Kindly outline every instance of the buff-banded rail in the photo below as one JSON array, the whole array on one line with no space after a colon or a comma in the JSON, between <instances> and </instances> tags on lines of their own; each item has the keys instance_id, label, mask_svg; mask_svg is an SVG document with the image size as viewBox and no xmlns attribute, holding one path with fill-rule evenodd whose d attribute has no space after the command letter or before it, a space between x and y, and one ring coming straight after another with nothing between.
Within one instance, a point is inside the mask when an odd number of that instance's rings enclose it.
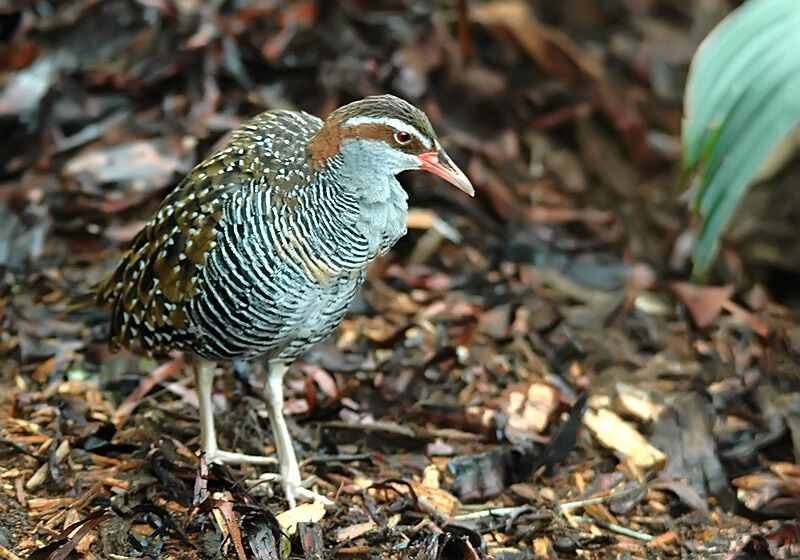
<instances>
[{"instance_id":1,"label":"buff-banded rail","mask_svg":"<svg viewBox=\"0 0 800 560\"><path fill-rule=\"evenodd\" d=\"M264 360L267 370L264 396L276 448L280 481L291 506L297 498L314 499L320 497L304 487L283 413L283 378L289 364L337 328L365 277L366 266L385 253L406 233L407 195L395 176L402 171L420 169L436 174L468 194L475 194L470 181L445 153L425 113L391 94L364 98L335 109L324 121L307 113L281 110L264 112L242 125L222 148L194 168L165 199L149 222L138 232L112 274L92 288L88 301L111 311L110 342L113 347L137 347L150 356L161 356L178 349L190 356L196 378L202 448L210 462L272 464L275 459L224 451L217 447L211 398L214 374L219 365L236 360Z\"/></svg>"}]
</instances>

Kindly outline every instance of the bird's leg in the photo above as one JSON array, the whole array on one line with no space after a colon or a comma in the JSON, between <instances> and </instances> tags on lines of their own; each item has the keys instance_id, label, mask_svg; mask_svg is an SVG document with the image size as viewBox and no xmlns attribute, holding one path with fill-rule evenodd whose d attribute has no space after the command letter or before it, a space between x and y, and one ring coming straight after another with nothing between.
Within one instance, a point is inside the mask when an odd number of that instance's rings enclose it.
<instances>
[{"instance_id":1,"label":"bird's leg","mask_svg":"<svg viewBox=\"0 0 800 560\"><path fill-rule=\"evenodd\" d=\"M303 488L298 465L283 412L283 378L288 368L284 363L270 363L264 390L264 396L275 442L279 465L279 479L284 487L285 494L291 508L295 508L297 497L332 504L330 500L305 488Z\"/></svg>"},{"instance_id":2,"label":"bird's leg","mask_svg":"<svg viewBox=\"0 0 800 560\"><path fill-rule=\"evenodd\" d=\"M215 364L205 360L199 359L194 362L194 370L196 385L196 389L198 396L200 428L201 432L201 449L205 451L207 457L213 457L218 451L213 414L212 393L213 383L215 368Z\"/></svg>"},{"instance_id":3,"label":"bird's leg","mask_svg":"<svg viewBox=\"0 0 800 560\"><path fill-rule=\"evenodd\" d=\"M197 359L194 364L194 369L199 405L199 414L201 433L201 448L205 453L206 459L209 463L213 462L233 464L240 464L244 463L261 465L268 464L273 464L277 461L272 457L255 456L219 450L217 445L214 422L212 399L213 380L216 367L215 363L207 360Z\"/></svg>"},{"instance_id":4,"label":"bird's leg","mask_svg":"<svg viewBox=\"0 0 800 560\"><path fill-rule=\"evenodd\" d=\"M295 507L295 490L300 486L301 480L297 461L283 413L283 378L288 368L284 363L270 363L268 366L267 377L264 389L264 397L276 447L281 481L284 486L286 495L291 507Z\"/></svg>"}]
</instances>

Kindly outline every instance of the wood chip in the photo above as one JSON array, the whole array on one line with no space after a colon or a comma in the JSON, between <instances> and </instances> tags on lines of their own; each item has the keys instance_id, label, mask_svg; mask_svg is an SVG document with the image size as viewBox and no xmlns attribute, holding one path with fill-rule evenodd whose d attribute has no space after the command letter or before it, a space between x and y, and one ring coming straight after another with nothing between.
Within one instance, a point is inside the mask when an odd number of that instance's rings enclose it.
<instances>
[{"instance_id":1,"label":"wood chip","mask_svg":"<svg viewBox=\"0 0 800 560\"><path fill-rule=\"evenodd\" d=\"M664 407L653 402L644 395L630 392L619 393L617 401L621 411L642 421L647 422L651 422L658 418L663 411Z\"/></svg>"},{"instance_id":2,"label":"wood chip","mask_svg":"<svg viewBox=\"0 0 800 560\"><path fill-rule=\"evenodd\" d=\"M356 524L340 529L336 534L336 538L338 542L343 542L349 540L353 540L375 529L378 525L373 521L372 520L365 522Z\"/></svg>"},{"instance_id":3,"label":"wood chip","mask_svg":"<svg viewBox=\"0 0 800 560\"><path fill-rule=\"evenodd\" d=\"M550 423L560 404L560 394L557 389L545 383L536 382L528 385L515 385L504 391L502 399L503 405L503 412L509 415L508 424L508 429L521 433L541 433Z\"/></svg>"},{"instance_id":4,"label":"wood chip","mask_svg":"<svg viewBox=\"0 0 800 560\"><path fill-rule=\"evenodd\" d=\"M297 524L301 522L308 523L319 522L325 515L325 505L321 502L314 502L302 504L294 508L278 514L276 517L281 526L288 534L293 535L297 530Z\"/></svg>"},{"instance_id":5,"label":"wood chip","mask_svg":"<svg viewBox=\"0 0 800 560\"><path fill-rule=\"evenodd\" d=\"M38 469L25 485L25 489L29 491L33 491L44 483L47 479L49 475L49 465L46 463L41 465ZM62 440L56 451L56 462L61 463L67 456L70 450L70 443L66 440Z\"/></svg>"},{"instance_id":6,"label":"wood chip","mask_svg":"<svg viewBox=\"0 0 800 560\"><path fill-rule=\"evenodd\" d=\"M441 477L441 473L436 465L430 464L424 469L422 479L422 485L428 488L440 488Z\"/></svg>"},{"instance_id":7,"label":"wood chip","mask_svg":"<svg viewBox=\"0 0 800 560\"><path fill-rule=\"evenodd\" d=\"M0 545L0 558L11 560L24 560L15 554L10 550Z\"/></svg>"},{"instance_id":8,"label":"wood chip","mask_svg":"<svg viewBox=\"0 0 800 560\"><path fill-rule=\"evenodd\" d=\"M649 548L659 548L669 544L675 543L678 539L678 536L674 532L670 530L657 536L647 543L646 546Z\"/></svg>"},{"instance_id":9,"label":"wood chip","mask_svg":"<svg viewBox=\"0 0 800 560\"><path fill-rule=\"evenodd\" d=\"M460 502L453 494L441 488L434 488L428 487L411 480L411 486L424 509L432 508L435 511L429 511L429 513L438 514L447 518L454 516L460 508ZM398 484L398 490L403 491L402 487Z\"/></svg>"},{"instance_id":10,"label":"wood chip","mask_svg":"<svg viewBox=\"0 0 800 560\"><path fill-rule=\"evenodd\" d=\"M602 445L617 452L620 456L631 461L637 467L643 469L662 468L666 461L665 454L650 444L634 427L610 410L604 408L596 411L590 409L585 412L583 420L585 424Z\"/></svg>"},{"instance_id":11,"label":"wood chip","mask_svg":"<svg viewBox=\"0 0 800 560\"><path fill-rule=\"evenodd\" d=\"M540 557L547 558L552 558L553 556L551 549L551 543L549 539L545 537L534 538L533 544L533 548L536 555Z\"/></svg>"},{"instance_id":12,"label":"wood chip","mask_svg":"<svg viewBox=\"0 0 800 560\"><path fill-rule=\"evenodd\" d=\"M437 214L431 210L417 208L413 208L409 210L406 222L408 229L416 229L427 230L432 228L437 217Z\"/></svg>"}]
</instances>

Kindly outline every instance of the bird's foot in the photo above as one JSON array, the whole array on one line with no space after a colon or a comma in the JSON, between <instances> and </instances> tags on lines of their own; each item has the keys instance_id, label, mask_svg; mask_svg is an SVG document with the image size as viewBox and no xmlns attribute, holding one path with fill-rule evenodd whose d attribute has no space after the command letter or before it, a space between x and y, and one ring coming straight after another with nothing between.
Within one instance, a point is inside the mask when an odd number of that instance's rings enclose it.
<instances>
[{"instance_id":1,"label":"bird's foot","mask_svg":"<svg viewBox=\"0 0 800 560\"><path fill-rule=\"evenodd\" d=\"M313 502L320 502L327 506L331 506L335 503L328 498L307 488L317 481L317 476L311 476L303 480L298 479L288 480L283 476L277 473L265 473L251 483L253 486L267 482L276 482L280 483L284 490L290 508L295 508L298 500L307 500Z\"/></svg>"},{"instance_id":2,"label":"bird's foot","mask_svg":"<svg viewBox=\"0 0 800 560\"><path fill-rule=\"evenodd\" d=\"M267 465L278 464L276 457L270 457L244 454L242 453L230 452L217 449L205 451L205 458L207 463L230 464L241 465L239 464Z\"/></svg>"}]
</instances>

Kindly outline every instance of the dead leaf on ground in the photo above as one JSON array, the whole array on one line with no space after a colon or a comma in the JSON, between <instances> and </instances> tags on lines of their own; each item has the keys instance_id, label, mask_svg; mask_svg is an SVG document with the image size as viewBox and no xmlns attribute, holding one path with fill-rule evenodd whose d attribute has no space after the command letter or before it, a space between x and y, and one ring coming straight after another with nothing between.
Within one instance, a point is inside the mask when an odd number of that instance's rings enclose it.
<instances>
[{"instance_id":1,"label":"dead leaf on ground","mask_svg":"<svg viewBox=\"0 0 800 560\"><path fill-rule=\"evenodd\" d=\"M473 20L488 26L500 26L506 29L527 53L547 72L553 75L565 78L575 78L575 68L594 78L599 78L603 73L602 68L565 34L558 30L536 20L528 4L519 0L504 0L500 1L478 4L471 7L470 15Z\"/></svg>"},{"instance_id":2,"label":"dead leaf on ground","mask_svg":"<svg viewBox=\"0 0 800 560\"><path fill-rule=\"evenodd\" d=\"M696 325L700 328L706 328L712 325L719 316L736 289L731 285L717 287L696 285L686 282L676 282L670 286L676 297L687 309Z\"/></svg>"},{"instance_id":3,"label":"dead leaf on ground","mask_svg":"<svg viewBox=\"0 0 800 560\"><path fill-rule=\"evenodd\" d=\"M185 170L180 158L173 154L159 141L142 140L105 148L90 147L71 159L67 164L64 171L66 176L93 189L110 184L120 184L129 185L135 191L150 191L164 187L172 183L177 173Z\"/></svg>"}]
</instances>

